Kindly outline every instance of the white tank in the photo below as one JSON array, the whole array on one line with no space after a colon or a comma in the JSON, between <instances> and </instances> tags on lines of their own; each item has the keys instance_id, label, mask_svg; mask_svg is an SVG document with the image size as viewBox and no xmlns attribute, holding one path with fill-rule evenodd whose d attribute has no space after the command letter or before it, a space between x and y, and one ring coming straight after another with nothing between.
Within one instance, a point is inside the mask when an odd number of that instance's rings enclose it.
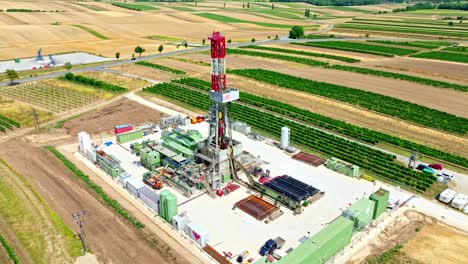
<instances>
[{"instance_id":1,"label":"white tank","mask_svg":"<svg viewBox=\"0 0 468 264\"><path fill-rule=\"evenodd\" d=\"M281 136L280 147L281 149L285 149L289 146L290 138L290 129L287 127L282 127L281 130Z\"/></svg>"},{"instance_id":2,"label":"white tank","mask_svg":"<svg viewBox=\"0 0 468 264\"><path fill-rule=\"evenodd\" d=\"M86 150L87 150L91 149L92 145L91 139L89 134L83 131L78 133L79 149L80 152L86 154Z\"/></svg>"}]
</instances>

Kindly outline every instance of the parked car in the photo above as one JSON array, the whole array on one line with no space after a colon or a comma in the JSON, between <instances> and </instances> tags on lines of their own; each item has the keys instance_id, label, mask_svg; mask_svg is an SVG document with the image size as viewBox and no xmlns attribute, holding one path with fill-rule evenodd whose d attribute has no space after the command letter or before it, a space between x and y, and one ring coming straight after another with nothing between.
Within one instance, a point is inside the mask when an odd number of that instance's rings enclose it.
<instances>
[{"instance_id":1,"label":"parked car","mask_svg":"<svg viewBox=\"0 0 468 264\"><path fill-rule=\"evenodd\" d=\"M415 168L418 170L422 171L427 168L428 168L428 166L424 164L420 164Z\"/></svg>"},{"instance_id":2,"label":"parked car","mask_svg":"<svg viewBox=\"0 0 468 264\"><path fill-rule=\"evenodd\" d=\"M443 173L439 173L438 176L440 176L444 178L446 180L452 180L454 176L453 175L453 174L446 172L441 172Z\"/></svg>"},{"instance_id":3,"label":"parked car","mask_svg":"<svg viewBox=\"0 0 468 264\"><path fill-rule=\"evenodd\" d=\"M429 164L429 167L436 170L443 170L443 166L440 164Z\"/></svg>"},{"instance_id":4,"label":"parked car","mask_svg":"<svg viewBox=\"0 0 468 264\"><path fill-rule=\"evenodd\" d=\"M273 251L277 249L277 245L275 241L276 240L270 239L265 242L265 243L260 249L259 254L262 256L270 255Z\"/></svg>"}]
</instances>

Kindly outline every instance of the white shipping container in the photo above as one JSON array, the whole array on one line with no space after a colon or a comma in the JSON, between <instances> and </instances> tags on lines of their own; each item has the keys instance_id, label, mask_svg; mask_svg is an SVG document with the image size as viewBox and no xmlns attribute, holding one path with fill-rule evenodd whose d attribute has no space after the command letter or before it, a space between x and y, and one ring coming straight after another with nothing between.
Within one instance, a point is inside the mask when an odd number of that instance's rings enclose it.
<instances>
[{"instance_id":1,"label":"white shipping container","mask_svg":"<svg viewBox=\"0 0 468 264\"><path fill-rule=\"evenodd\" d=\"M158 213L159 211L158 205L159 199L159 195L157 194L147 186L144 186L143 188L139 190L139 196L142 202L145 203L145 204L156 212Z\"/></svg>"},{"instance_id":2,"label":"white shipping container","mask_svg":"<svg viewBox=\"0 0 468 264\"><path fill-rule=\"evenodd\" d=\"M120 174L117 178L118 178L118 182L124 187L126 187L127 181L131 176L128 172L124 172Z\"/></svg>"},{"instance_id":3,"label":"white shipping container","mask_svg":"<svg viewBox=\"0 0 468 264\"><path fill-rule=\"evenodd\" d=\"M139 198L139 191L146 186L145 185L141 180L139 180L129 177L126 183L126 187L131 194L138 198Z\"/></svg>"},{"instance_id":4,"label":"white shipping container","mask_svg":"<svg viewBox=\"0 0 468 264\"><path fill-rule=\"evenodd\" d=\"M186 226L185 230L186 234L196 242L202 247L206 245L209 241L209 234L207 229L203 226L202 225L191 222L192 223L187 223Z\"/></svg>"},{"instance_id":5,"label":"white shipping container","mask_svg":"<svg viewBox=\"0 0 468 264\"><path fill-rule=\"evenodd\" d=\"M439 201L440 201L447 204L451 202L453 200L457 193L454 191L450 189L445 189L439 196Z\"/></svg>"},{"instance_id":6,"label":"white shipping container","mask_svg":"<svg viewBox=\"0 0 468 264\"><path fill-rule=\"evenodd\" d=\"M184 231L186 229L186 225L191 222L190 221L187 217L178 215L177 215L172 218L172 224L176 230L180 231Z\"/></svg>"},{"instance_id":7,"label":"white shipping container","mask_svg":"<svg viewBox=\"0 0 468 264\"><path fill-rule=\"evenodd\" d=\"M468 202L468 196L464 194L458 194L452 201L451 205L455 208L462 210Z\"/></svg>"}]
</instances>

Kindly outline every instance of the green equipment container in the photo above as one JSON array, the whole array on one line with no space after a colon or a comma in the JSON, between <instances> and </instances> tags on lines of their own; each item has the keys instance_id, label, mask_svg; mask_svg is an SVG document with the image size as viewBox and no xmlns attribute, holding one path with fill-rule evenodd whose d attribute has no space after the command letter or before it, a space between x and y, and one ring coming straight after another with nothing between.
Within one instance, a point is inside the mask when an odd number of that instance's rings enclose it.
<instances>
[{"instance_id":1,"label":"green equipment container","mask_svg":"<svg viewBox=\"0 0 468 264\"><path fill-rule=\"evenodd\" d=\"M100 167L108 174L113 177L116 177L125 171L120 167L119 161L113 157L109 155L97 155L97 162Z\"/></svg>"},{"instance_id":2,"label":"green equipment container","mask_svg":"<svg viewBox=\"0 0 468 264\"><path fill-rule=\"evenodd\" d=\"M274 263L279 264L323 264L338 253L341 250L351 242L353 227L353 221L347 218L340 216L326 226L316 234L307 240L287 255ZM257 264L265 264L265 258L263 258L254 263Z\"/></svg>"},{"instance_id":3,"label":"green equipment container","mask_svg":"<svg viewBox=\"0 0 468 264\"><path fill-rule=\"evenodd\" d=\"M228 183L231 179L231 178L230 174L223 174L222 177L222 183Z\"/></svg>"},{"instance_id":4,"label":"green equipment container","mask_svg":"<svg viewBox=\"0 0 468 264\"><path fill-rule=\"evenodd\" d=\"M343 212L343 216L353 221L354 223L354 231L356 232L361 230L367 226L373 219L374 212L375 202L368 199L364 197L349 207Z\"/></svg>"},{"instance_id":5,"label":"green equipment container","mask_svg":"<svg viewBox=\"0 0 468 264\"><path fill-rule=\"evenodd\" d=\"M141 164L146 168L151 171L153 171L160 167L161 167L161 162L160 153L151 149L147 147L142 149L141 148L140 154Z\"/></svg>"},{"instance_id":6,"label":"green equipment container","mask_svg":"<svg viewBox=\"0 0 468 264\"><path fill-rule=\"evenodd\" d=\"M177 207L177 200L176 196L169 191L167 190L162 190L160 194L160 211L159 213L161 217L165 220L170 223L172 223L172 218L177 215L178 212Z\"/></svg>"},{"instance_id":7,"label":"green equipment container","mask_svg":"<svg viewBox=\"0 0 468 264\"><path fill-rule=\"evenodd\" d=\"M144 137L144 131L140 130L135 130L137 131L132 131L124 133L118 134L117 137L117 142L121 143L122 144L131 141L139 139Z\"/></svg>"},{"instance_id":8,"label":"green equipment container","mask_svg":"<svg viewBox=\"0 0 468 264\"><path fill-rule=\"evenodd\" d=\"M375 202L375 205L373 215L373 219L375 220L376 219L386 211L387 206L390 192L384 189L379 189L378 191L372 194L369 198L371 200Z\"/></svg>"},{"instance_id":9,"label":"green equipment container","mask_svg":"<svg viewBox=\"0 0 468 264\"><path fill-rule=\"evenodd\" d=\"M333 157L328 160L327 159L326 166L327 168L351 177L359 177L360 175L360 167L338 159Z\"/></svg>"}]
</instances>

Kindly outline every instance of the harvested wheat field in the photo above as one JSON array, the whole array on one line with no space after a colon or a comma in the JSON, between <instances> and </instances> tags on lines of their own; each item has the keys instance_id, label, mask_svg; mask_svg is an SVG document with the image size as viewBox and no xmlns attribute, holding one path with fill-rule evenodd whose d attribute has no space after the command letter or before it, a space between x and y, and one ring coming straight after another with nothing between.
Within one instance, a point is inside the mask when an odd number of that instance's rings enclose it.
<instances>
[{"instance_id":1,"label":"harvested wheat field","mask_svg":"<svg viewBox=\"0 0 468 264\"><path fill-rule=\"evenodd\" d=\"M159 70L149 67L140 65L132 64L128 64L124 65L121 65L109 68L109 69L125 74L130 74L139 76L153 80L165 82L169 81L172 79L177 77L176 75L168 72Z\"/></svg>"},{"instance_id":2,"label":"harvested wheat field","mask_svg":"<svg viewBox=\"0 0 468 264\"><path fill-rule=\"evenodd\" d=\"M418 212L412 211L405 211L402 215L398 216L394 221L387 226L381 234L351 259L348 263L353 264L363 263L366 260L375 260L376 257L400 244L401 248L395 254L388 254L391 256L387 263L434 263L455 264L468 262L468 251L465 250L468 246L468 233L442 223L433 218Z\"/></svg>"},{"instance_id":3,"label":"harvested wheat field","mask_svg":"<svg viewBox=\"0 0 468 264\"><path fill-rule=\"evenodd\" d=\"M55 117L53 113L49 111L45 111L36 107L27 104L22 102L10 99L4 97L0 97L0 115L10 118L21 124L21 127L27 127L34 126L35 122L33 110L34 109L37 119L40 124L53 120Z\"/></svg>"},{"instance_id":4,"label":"harvested wheat field","mask_svg":"<svg viewBox=\"0 0 468 264\"><path fill-rule=\"evenodd\" d=\"M381 132L411 140L418 143L446 151L468 156L468 138L453 135L427 128L411 124L398 119L372 112L340 102L327 99L309 94L274 86L235 76L229 76L230 82L235 84L235 87L243 91L255 94L296 106L322 115Z\"/></svg>"},{"instance_id":5,"label":"harvested wheat field","mask_svg":"<svg viewBox=\"0 0 468 264\"><path fill-rule=\"evenodd\" d=\"M229 58L229 67L234 69L239 68L260 68L275 71L303 78L355 88L389 96L411 102L459 116L468 117L468 94L450 89L443 89L400 80L337 70L305 66L301 64L241 55L231 55ZM203 61L209 61L209 55L195 54L191 54L183 56L191 59ZM235 86L231 74L227 80Z\"/></svg>"}]
</instances>

